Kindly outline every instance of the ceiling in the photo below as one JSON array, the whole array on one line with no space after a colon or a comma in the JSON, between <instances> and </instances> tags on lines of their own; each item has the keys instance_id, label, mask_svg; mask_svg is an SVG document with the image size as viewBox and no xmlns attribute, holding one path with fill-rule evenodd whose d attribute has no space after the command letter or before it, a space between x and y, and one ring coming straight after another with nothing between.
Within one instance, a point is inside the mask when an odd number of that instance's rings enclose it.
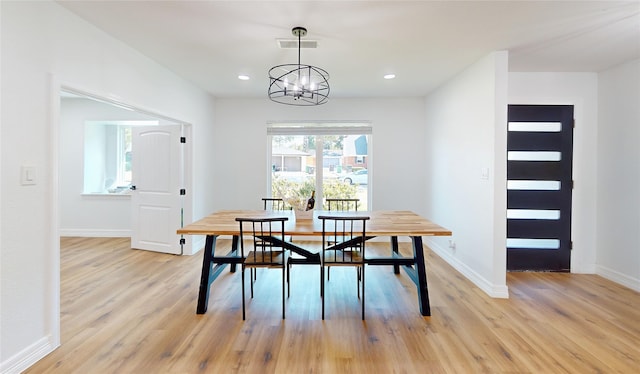
<instances>
[{"instance_id":1,"label":"ceiling","mask_svg":"<svg viewBox=\"0 0 640 374\"><path fill-rule=\"evenodd\" d=\"M399 97L424 96L471 64L493 51L509 50L509 71L562 72L597 72L640 57L640 1L328 1L57 1L65 8L217 97L266 97L269 67L297 61L297 49L279 49L277 39L293 39L291 28L302 25L309 30L305 40L317 40L317 49L301 49L301 62L321 67L330 73L331 97ZM384 80L383 74L395 73L396 79ZM244 81L237 79L239 74L247 74L251 79Z\"/></svg>"}]
</instances>

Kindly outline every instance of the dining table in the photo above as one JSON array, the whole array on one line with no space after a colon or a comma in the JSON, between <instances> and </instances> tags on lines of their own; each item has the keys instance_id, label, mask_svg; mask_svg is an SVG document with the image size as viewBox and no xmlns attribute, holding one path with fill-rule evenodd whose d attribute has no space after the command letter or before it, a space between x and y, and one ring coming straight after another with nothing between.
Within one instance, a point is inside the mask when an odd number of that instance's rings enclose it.
<instances>
[{"instance_id":1,"label":"dining table","mask_svg":"<svg viewBox=\"0 0 640 374\"><path fill-rule=\"evenodd\" d=\"M424 316L431 316L422 236L451 236L452 232L409 210L380 210L351 212L314 210L311 219L297 219L294 210L271 211L267 210L220 210L178 229L177 235L206 235L196 313L204 314L207 310L210 289L214 281L228 265L231 272L235 272L237 265L242 263L243 259L240 255L238 247L240 228L236 218L254 218L287 217L285 224L285 236L306 237L321 237L323 232L321 216L343 216L348 215L369 217L366 226L366 241L378 237L389 237L390 249L388 255L365 258L365 264L374 266L381 265L391 266L397 275L402 267L417 287L418 304L420 313ZM304 241L297 243L293 241L281 240L282 246L296 254L295 263L302 264L321 265L319 252L304 247ZM219 236L232 236L230 252L222 254L216 253L216 243ZM407 237L411 240L412 255L402 255L399 250L399 237Z\"/></svg>"}]
</instances>

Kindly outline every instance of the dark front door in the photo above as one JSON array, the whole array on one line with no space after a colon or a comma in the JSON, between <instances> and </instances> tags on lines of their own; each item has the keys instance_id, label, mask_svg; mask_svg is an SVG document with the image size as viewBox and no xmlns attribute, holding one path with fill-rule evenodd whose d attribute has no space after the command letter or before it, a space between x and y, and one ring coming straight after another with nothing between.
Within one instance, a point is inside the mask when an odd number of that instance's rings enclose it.
<instances>
[{"instance_id":1,"label":"dark front door","mask_svg":"<svg viewBox=\"0 0 640 374\"><path fill-rule=\"evenodd\" d=\"M539 271L570 271L571 234L572 167L573 131L574 122L572 105L509 105L508 111L507 166L507 270L514 271L534 270Z\"/></svg>"}]
</instances>

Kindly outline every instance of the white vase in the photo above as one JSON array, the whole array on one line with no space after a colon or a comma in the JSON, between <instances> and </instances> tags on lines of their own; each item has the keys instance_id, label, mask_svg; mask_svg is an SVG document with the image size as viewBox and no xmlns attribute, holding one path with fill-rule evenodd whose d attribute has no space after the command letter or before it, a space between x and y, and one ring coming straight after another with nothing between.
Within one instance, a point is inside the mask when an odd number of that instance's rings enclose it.
<instances>
[{"instance_id":1,"label":"white vase","mask_svg":"<svg viewBox=\"0 0 640 374\"><path fill-rule=\"evenodd\" d=\"M297 221L304 220L312 220L313 218L313 210L307 210L309 211L301 210L294 210L295 217Z\"/></svg>"}]
</instances>

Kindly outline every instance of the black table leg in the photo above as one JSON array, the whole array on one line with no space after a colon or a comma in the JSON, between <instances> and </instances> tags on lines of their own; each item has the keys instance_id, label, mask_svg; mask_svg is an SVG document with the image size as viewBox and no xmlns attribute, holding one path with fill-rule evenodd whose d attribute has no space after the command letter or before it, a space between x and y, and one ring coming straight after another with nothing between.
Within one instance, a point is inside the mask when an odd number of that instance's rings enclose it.
<instances>
[{"instance_id":1,"label":"black table leg","mask_svg":"<svg viewBox=\"0 0 640 374\"><path fill-rule=\"evenodd\" d=\"M240 236L234 235L232 239L232 245L231 249L232 253L237 253L239 241L239 237ZM235 263L231 263L230 268L230 272L234 273L236 272L237 264Z\"/></svg>"},{"instance_id":2,"label":"black table leg","mask_svg":"<svg viewBox=\"0 0 640 374\"><path fill-rule=\"evenodd\" d=\"M217 235L207 235L203 256L203 261L197 308L197 314L202 314L206 313L209 294L209 287L212 281L211 277L212 261L215 251L215 247Z\"/></svg>"},{"instance_id":3,"label":"black table leg","mask_svg":"<svg viewBox=\"0 0 640 374\"><path fill-rule=\"evenodd\" d=\"M397 236L391 236L390 238L392 253L393 251L392 256L399 255L398 238ZM393 267L394 274L399 274L400 272L400 268L398 264L394 264Z\"/></svg>"},{"instance_id":4,"label":"black table leg","mask_svg":"<svg viewBox=\"0 0 640 374\"><path fill-rule=\"evenodd\" d=\"M413 236L412 239L417 279L417 289L420 312L424 316L431 316L429 299L425 265L424 252L422 240L422 236Z\"/></svg>"}]
</instances>

